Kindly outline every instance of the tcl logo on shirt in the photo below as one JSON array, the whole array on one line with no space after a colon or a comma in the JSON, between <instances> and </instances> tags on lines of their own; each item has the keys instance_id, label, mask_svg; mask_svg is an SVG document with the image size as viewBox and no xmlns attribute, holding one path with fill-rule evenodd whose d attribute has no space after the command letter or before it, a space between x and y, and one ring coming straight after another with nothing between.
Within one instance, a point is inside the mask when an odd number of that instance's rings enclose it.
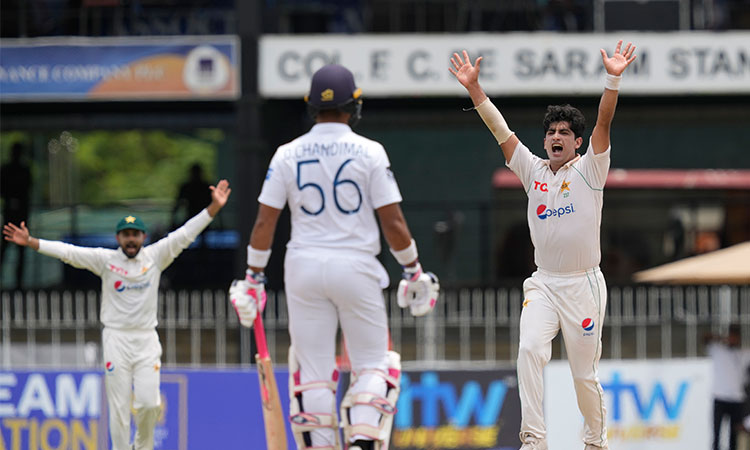
<instances>
[{"instance_id":1,"label":"tcl logo on shirt","mask_svg":"<svg viewBox=\"0 0 750 450\"><path fill-rule=\"evenodd\" d=\"M560 217L564 215L575 213L574 205L572 203L566 206L557 208L548 208L546 205L542 204L537 207L536 212L538 218L543 220L549 217Z\"/></svg>"},{"instance_id":2,"label":"tcl logo on shirt","mask_svg":"<svg viewBox=\"0 0 750 450\"><path fill-rule=\"evenodd\" d=\"M548 187L547 183L543 183L536 181L534 181L534 190L538 190L542 192L548 192Z\"/></svg>"},{"instance_id":3,"label":"tcl logo on shirt","mask_svg":"<svg viewBox=\"0 0 750 450\"><path fill-rule=\"evenodd\" d=\"M128 273L128 271L126 269L116 266L113 264L109 264L109 270L115 273L117 273L121 275L127 275Z\"/></svg>"}]
</instances>

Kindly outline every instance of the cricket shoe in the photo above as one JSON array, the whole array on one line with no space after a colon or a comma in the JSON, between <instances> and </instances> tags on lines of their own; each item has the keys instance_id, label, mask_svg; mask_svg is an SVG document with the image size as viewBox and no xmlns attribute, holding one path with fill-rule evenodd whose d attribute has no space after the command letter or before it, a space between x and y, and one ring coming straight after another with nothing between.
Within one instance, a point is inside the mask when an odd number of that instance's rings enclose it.
<instances>
[{"instance_id":1,"label":"cricket shoe","mask_svg":"<svg viewBox=\"0 0 750 450\"><path fill-rule=\"evenodd\" d=\"M519 450L548 450L548 447L546 439L540 439L530 435L526 435L523 439L524 444L520 448Z\"/></svg>"}]
</instances>

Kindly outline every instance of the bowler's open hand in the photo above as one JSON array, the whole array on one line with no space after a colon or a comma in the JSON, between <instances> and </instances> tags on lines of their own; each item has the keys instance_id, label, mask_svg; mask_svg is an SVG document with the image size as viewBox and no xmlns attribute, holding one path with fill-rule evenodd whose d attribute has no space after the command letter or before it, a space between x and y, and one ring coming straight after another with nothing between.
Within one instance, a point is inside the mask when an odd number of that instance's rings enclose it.
<instances>
[{"instance_id":1,"label":"bowler's open hand","mask_svg":"<svg viewBox=\"0 0 750 450\"><path fill-rule=\"evenodd\" d=\"M602 56L603 63L608 74L616 76L621 75L628 65L636 59L636 55L634 53L636 47L629 42L626 46L625 49L621 51L623 41L619 39L614 53L612 57L608 57L607 53L604 49L600 49Z\"/></svg>"},{"instance_id":2,"label":"bowler's open hand","mask_svg":"<svg viewBox=\"0 0 750 450\"><path fill-rule=\"evenodd\" d=\"M458 53L454 53L453 57L451 57L451 62L454 67L448 67L450 71L464 87L468 89L472 85L477 83L480 70L480 65L482 58L481 56L477 58L474 65L472 65L467 51L463 50L463 59Z\"/></svg>"}]
</instances>

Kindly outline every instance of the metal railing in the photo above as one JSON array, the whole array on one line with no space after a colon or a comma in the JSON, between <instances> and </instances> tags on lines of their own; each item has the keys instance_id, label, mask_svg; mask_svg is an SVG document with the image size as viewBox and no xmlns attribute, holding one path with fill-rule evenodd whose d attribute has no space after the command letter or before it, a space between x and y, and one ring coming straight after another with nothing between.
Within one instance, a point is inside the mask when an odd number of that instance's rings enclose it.
<instances>
[{"instance_id":1,"label":"metal railing","mask_svg":"<svg viewBox=\"0 0 750 450\"><path fill-rule=\"evenodd\" d=\"M744 345L750 344L750 286L674 286L670 287L627 286L610 288L607 312L603 333L603 359L696 357L703 355L703 334L724 332L731 323L741 325ZM392 347L402 354L403 360L424 363L451 361L492 364L514 362L517 355L522 293L518 288L445 289L436 309L429 315L416 318L397 306L394 290L384 292L389 314ZM97 291L5 291L0 294L0 363L3 369L26 367L94 367L101 363L99 310L101 297ZM166 367L183 366L222 367L251 364L254 351L250 330L240 326L224 291L168 291L159 292L159 330L163 348L163 360ZM264 315L269 351L277 364L285 365L289 345L287 312L284 292L269 292L269 300ZM565 358L565 349L559 336L553 343L553 359Z\"/></svg>"}]
</instances>

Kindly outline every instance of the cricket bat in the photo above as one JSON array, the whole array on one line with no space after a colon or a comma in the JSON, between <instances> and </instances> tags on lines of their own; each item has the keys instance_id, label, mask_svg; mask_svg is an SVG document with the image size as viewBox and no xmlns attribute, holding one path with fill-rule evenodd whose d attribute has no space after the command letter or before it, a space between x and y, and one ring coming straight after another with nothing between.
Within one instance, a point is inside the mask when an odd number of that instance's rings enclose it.
<instances>
[{"instance_id":1,"label":"cricket bat","mask_svg":"<svg viewBox=\"0 0 750 450\"><path fill-rule=\"evenodd\" d=\"M259 312L254 322L254 331L258 352L255 356L259 382L265 431L267 450L288 450L285 427L285 421L282 410L277 386L271 360L268 353L265 333L260 312Z\"/></svg>"}]
</instances>

